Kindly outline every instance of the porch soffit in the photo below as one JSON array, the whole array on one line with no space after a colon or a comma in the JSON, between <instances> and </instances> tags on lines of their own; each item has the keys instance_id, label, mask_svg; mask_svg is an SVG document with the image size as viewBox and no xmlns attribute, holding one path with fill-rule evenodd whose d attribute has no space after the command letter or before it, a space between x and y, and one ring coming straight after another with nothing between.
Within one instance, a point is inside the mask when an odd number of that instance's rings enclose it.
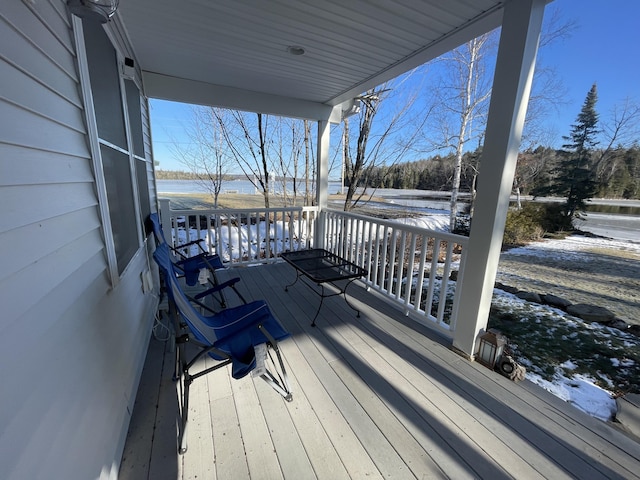
<instances>
[{"instance_id":1,"label":"porch soffit","mask_svg":"<svg viewBox=\"0 0 640 480\"><path fill-rule=\"evenodd\" d=\"M476 36L500 26L504 1L488 0L332 0L182 0L127 0L120 3L116 19L124 25L144 77L146 94L151 97L243 109L247 109L248 97L264 112L317 119L326 118L332 107L430 60ZM305 55L292 55L286 50L291 45L305 48Z\"/></svg>"}]
</instances>

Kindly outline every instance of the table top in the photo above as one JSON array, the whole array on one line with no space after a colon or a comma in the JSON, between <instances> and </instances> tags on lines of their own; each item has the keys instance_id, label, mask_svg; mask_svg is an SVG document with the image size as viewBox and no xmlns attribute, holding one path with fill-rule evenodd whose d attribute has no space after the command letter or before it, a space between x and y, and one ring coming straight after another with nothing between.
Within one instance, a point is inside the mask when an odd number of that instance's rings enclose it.
<instances>
[{"instance_id":1,"label":"table top","mask_svg":"<svg viewBox=\"0 0 640 480\"><path fill-rule=\"evenodd\" d=\"M330 282L355 278L365 276L368 274L367 270L332 253L322 249L309 249L304 250L285 252L281 254L281 257L299 271L316 283Z\"/></svg>"}]
</instances>

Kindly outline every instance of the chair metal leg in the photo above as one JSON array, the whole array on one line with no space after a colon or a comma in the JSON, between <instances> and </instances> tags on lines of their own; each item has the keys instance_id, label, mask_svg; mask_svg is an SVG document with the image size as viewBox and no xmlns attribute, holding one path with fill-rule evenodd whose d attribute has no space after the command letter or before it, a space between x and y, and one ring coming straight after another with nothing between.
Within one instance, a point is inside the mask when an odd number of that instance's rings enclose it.
<instances>
[{"instance_id":1,"label":"chair metal leg","mask_svg":"<svg viewBox=\"0 0 640 480\"><path fill-rule=\"evenodd\" d=\"M292 402L293 398L292 393L289 385L288 378L281 355L277 347L275 350L280 366L280 370L279 372L270 352L269 353L270 360L274 368L275 374L268 370L264 371L266 372L259 376L288 402Z\"/></svg>"},{"instance_id":2,"label":"chair metal leg","mask_svg":"<svg viewBox=\"0 0 640 480\"><path fill-rule=\"evenodd\" d=\"M189 399L190 383L191 385L193 379L192 379L188 372L184 372L182 384L182 399L181 424L179 428L179 434L178 438L179 446L179 454L185 454L188 448L187 441Z\"/></svg>"},{"instance_id":3,"label":"chair metal leg","mask_svg":"<svg viewBox=\"0 0 640 480\"><path fill-rule=\"evenodd\" d=\"M288 402L291 402L293 399L284 362L278 346L278 343L262 324L257 326L267 338L269 349L267 349L267 353L273 372L265 367L257 374ZM271 351L275 352L277 360L277 364L272 355Z\"/></svg>"}]
</instances>

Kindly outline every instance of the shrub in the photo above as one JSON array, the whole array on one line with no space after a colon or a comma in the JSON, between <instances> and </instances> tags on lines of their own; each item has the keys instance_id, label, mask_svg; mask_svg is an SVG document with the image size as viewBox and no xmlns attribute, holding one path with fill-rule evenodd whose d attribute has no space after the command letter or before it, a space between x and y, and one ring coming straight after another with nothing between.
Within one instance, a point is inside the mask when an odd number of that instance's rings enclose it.
<instances>
[{"instance_id":1,"label":"shrub","mask_svg":"<svg viewBox=\"0 0 640 480\"><path fill-rule=\"evenodd\" d=\"M562 204L549 204L529 202L524 204L522 209L518 210L514 209L509 210L506 221L503 244L508 245L523 245L530 242L540 240L545 234L569 231L573 229L570 218L566 217L563 213Z\"/></svg>"}]
</instances>

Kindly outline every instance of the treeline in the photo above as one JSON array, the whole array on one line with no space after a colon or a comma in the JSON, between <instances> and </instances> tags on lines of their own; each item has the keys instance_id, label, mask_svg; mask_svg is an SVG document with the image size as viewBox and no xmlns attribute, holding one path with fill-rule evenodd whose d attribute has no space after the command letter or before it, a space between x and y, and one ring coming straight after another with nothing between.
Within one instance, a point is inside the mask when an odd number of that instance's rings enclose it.
<instances>
[{"instance_id":1,"label":"treeline","mask_svg":"<svg viewBox=\"0 0 640 480\"><path fill-rule=\"evenodd\" d=\"M155 173L156 179L161 180L197 180L200 178L196 173L184 171L176 171L156 169Z\"/></svg>"},{"instance_id":2,"label":"treeline","mask_svg":"<svg viewBox=\"0 0 640 480\"><path fill-rule=\"evenodd\" d=\"M207 180L206 174L179 170L169 170L155 169L155 176L157 180L187 180L200 181ZM223 175L223 180L229 181L238 179L242 180L246 178L243 174L235 175L229 174L227 175Z\"/></svg>"},{"instance_id":3,"label":"treeline","mask_svg":"<svg viewBox=\"0 0 640 480\"><path fill-rule=\"evenodd\" d=\"M363 178L361 185L376 188L413 189L444 191L450 190L455 166L454 155L434 157L417 161L397 164L392 166L372 167ZM630 148L616 148L605 151L601 150L590 151L590 167L596 186L596 196L603 198L615 198L636 199L640 198L640 146L636 145ZM535 195L537 191L543 191L560 173L558 167L566 151L543 147L519 153L514 185L524 195ZM460 190L470 192L475 184L482 181L482 175L478 175L481 150L465 153L463 160Z\"/></svg>"}]
</instances>

